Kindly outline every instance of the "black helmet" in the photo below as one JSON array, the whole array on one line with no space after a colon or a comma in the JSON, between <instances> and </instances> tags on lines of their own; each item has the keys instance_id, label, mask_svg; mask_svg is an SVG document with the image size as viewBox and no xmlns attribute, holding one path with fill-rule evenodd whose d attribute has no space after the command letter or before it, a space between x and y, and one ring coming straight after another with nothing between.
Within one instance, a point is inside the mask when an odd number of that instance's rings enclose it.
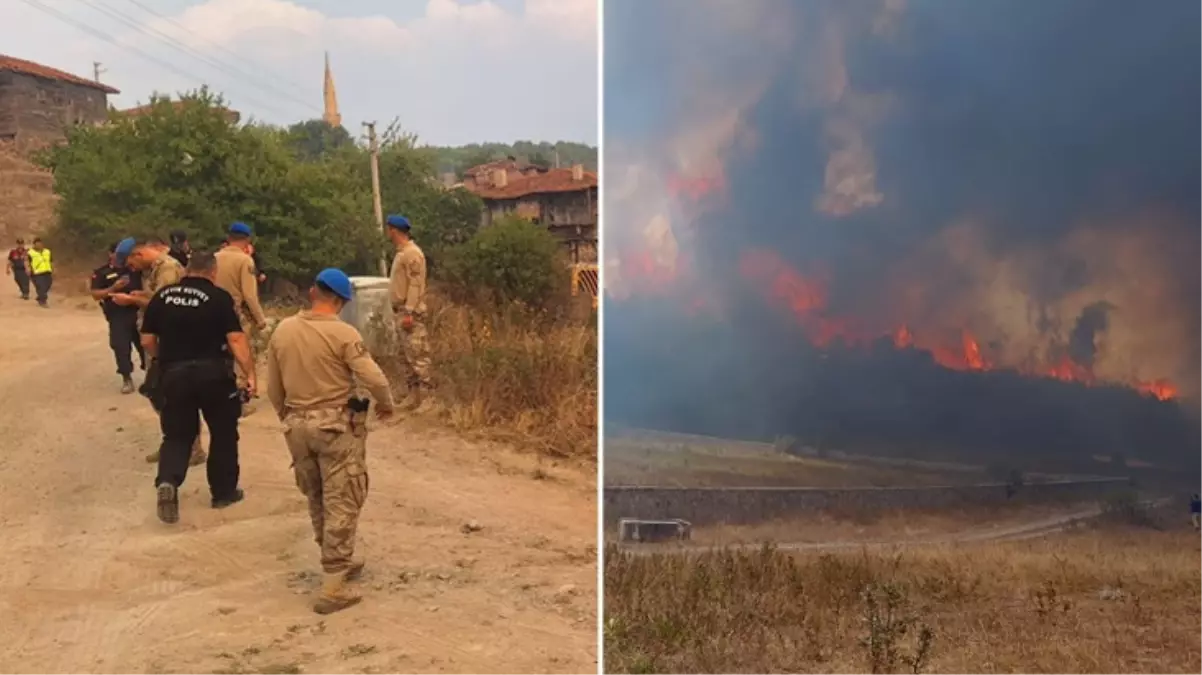
<instances>
[{"instance_id":1,"label":"black helmet","mask_svg":"<svg viewBox=\"0 0 1202 675\"><path fill-rule=\"evenodd\" d=\"M171 242L175 244L179 244L184 242L187 240L188 236L186 232L182 230L172 230L169 235Z\"/></svg>"}]
</instances>

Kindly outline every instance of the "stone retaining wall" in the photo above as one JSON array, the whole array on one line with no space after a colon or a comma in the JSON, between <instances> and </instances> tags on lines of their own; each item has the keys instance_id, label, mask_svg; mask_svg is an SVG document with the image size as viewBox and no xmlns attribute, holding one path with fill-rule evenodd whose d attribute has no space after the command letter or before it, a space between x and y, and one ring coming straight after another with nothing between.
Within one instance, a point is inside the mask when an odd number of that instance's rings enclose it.
<instances>
[{"instance_id":1,"label":"stone retaining wall","mask_svg":"<svg viewBox=\"0 0 1202 675\"><path fill-rule=\"evenodd\" d=\"M659 519L683 519L695 525L726 523L745 524L799 516L824 510L941 509L1015 502L1024 503L1071 502L1098 500L1130 486L1129 480L1124 478L1092 478L1026 485L1012 491L1004 484L991 484L933 487L843 488L686 488L615 486L604 488L604 516L607 523L615 523L620 518Z\"/></svg>"}]
</instances>

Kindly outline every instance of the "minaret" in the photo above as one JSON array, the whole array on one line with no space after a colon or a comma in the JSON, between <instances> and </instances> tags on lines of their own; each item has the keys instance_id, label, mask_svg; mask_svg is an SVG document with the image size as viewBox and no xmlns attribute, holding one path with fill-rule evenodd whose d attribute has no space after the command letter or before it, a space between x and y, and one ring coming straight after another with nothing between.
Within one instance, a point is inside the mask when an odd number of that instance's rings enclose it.
<instances>
[{"instance_id":1,"label":"minaret","mask_svg":"<svg viewBox=\"0 0 1202 675\"><path fill-rule=\"evenodd\" d=\"M323 92L324 104L323 120L332 127L337 127L341 126L341 116L338 110L337 100L334 82L330 67L328 51L325 54L325 66Z\"/></svg>"}]
</instances>

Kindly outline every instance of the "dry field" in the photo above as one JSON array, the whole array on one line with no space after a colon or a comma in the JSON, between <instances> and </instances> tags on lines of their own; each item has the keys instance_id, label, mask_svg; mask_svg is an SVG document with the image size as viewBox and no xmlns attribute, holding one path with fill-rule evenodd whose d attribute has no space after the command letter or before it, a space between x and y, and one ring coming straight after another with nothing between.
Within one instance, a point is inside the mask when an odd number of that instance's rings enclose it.
<instances>
[{"instance_id":1,"label":"dry field","mask_svg":"<svg viewBox=\"0 0 1202 675\"><path fill-rule=\"evenodd\" d=\"M610 485L650 485L695 487L797 486L818 487L876 487L966 484L984 482L988 479L980 469L913 464L790 455L774 450L770 444L683 437L613 437L606 436L605 445L605 482Z\"/></svg>"},{"instance_id":2,"label":"dry field","mask_svg":"<svg viewBox=\"0 0 1202 675\"><path fill-rule=\"evenodd\" d=\"M1049 672L1069 673L1140 672L1155 673L1200 672L1200 555L1198 535L1187 526L1162 531L1107 524L1051 537L1018 541L861 550L832 553L787 553L773 548L639 555L608 548L605 562L605 669L609 672Z\"/></svg>"}]
</instances>

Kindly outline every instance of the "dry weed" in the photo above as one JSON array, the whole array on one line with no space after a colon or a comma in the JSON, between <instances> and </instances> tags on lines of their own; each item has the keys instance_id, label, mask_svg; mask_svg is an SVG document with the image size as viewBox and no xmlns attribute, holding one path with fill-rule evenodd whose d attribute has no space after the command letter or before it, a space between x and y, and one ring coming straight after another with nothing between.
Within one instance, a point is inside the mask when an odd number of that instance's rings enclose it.
<instances>
[{"instance_id":1,"label":"dry weed","mask_svg":"<svg viewBox=\"0 0 1202 675\"><path fill-rule=\"evenodd\" d=\"M445 418L457 431L480 432L547 455L595 461L597 424L597 329L590 315L566 315L553 317L514 306L491 308L447 304L434 300L428 326L436 391ZM404 394L405 371L395 346L377 357Z\"/></svg>"},{"instance_id":2,"label":"dry weed","mask_svg":"<svg viewBox=\"0 0 1202 675\"><path fill-rule=\"evenodd\" d=\"M609 548L605 558L605 665L609 672L1199 672L1202 667L1199 639L1200 550L1193 531L1159 532L1126 528L1104 528L1042 540L956 546L935 546L895 553L790 554L767 547L754 552L722 550L686 555L636 555Z\"/></svg>"}]
</instances>

